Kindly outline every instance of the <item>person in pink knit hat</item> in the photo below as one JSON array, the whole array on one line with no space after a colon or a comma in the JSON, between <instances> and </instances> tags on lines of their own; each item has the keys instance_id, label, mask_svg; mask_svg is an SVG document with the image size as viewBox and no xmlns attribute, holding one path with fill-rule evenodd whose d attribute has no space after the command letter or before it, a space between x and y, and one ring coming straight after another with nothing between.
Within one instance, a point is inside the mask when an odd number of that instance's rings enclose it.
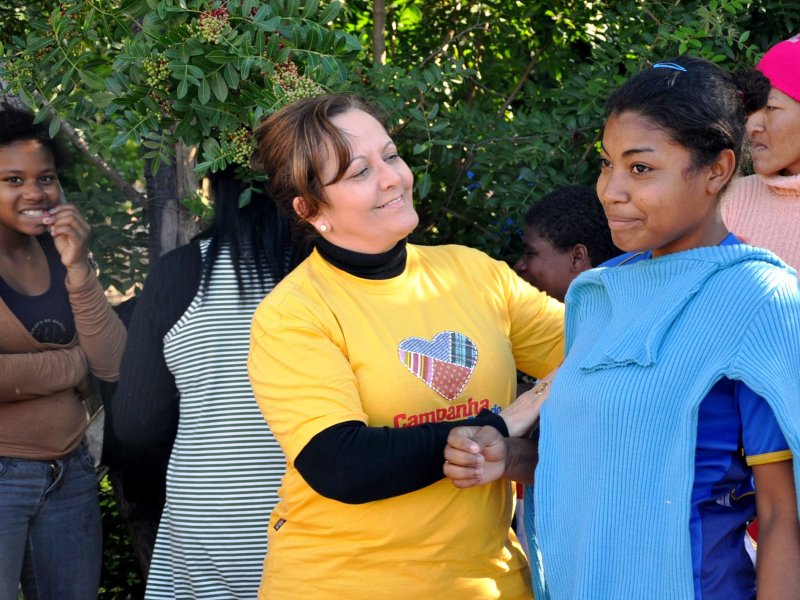
<instances>
[{"instance_id":1,"label":"person in pink knit hat","mask_svg":"<svg viewBox=\"0 0 800 600\"><path fill-rule=\"evenodd\" d=\"M723 219L728 228L742 240L752 245L768 248L794 268L800 270L800 34L772 46L760 60L755 73L751 73L743 87L745 104L753 111L748 117L747 128L755 174L741 178L733 183L722 206Z\"/></svg>"}]
</instances>

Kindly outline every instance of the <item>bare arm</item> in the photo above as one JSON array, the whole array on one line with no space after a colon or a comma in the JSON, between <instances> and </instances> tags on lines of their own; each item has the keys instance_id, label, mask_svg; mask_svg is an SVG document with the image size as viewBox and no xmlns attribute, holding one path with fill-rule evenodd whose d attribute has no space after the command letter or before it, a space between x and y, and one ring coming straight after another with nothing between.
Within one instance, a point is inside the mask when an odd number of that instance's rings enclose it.
<instances>
[{"instance_id":1,"label":"bare arm","mask_svg":"<svg viewBox=\"0 0 800 600\"><path fill-rule=\"evenodd\" d=\"M66 349L56 349L30 353L0 354L0 402L10 402L30 399L39 396L47 395L71 388L76 388L86 383L88 372L88 364L85 354L79 346Z\"/></svg>"},{"instance_id":2,"label":"bare arm","mask_svg":"<svg viewBox=\"0 0 800 600\"><path fill-rule=\"evenodd\" d=\"M762 600L772 600L800 598L800 527L792 466L794 462L790 460L753 466L756 489L756 499L759 522L759 540L757 570L757 599Z\"/></svg>"},{"instance_id":3,"label":"bare arm","mask_svg":"<svg viewBox=\"0 0 800 600\"><path fill-rule=\"evenodd\" d=\"M538 422L542 406L548 397L550 392L552 382L557 372L557 368L538 381L533 388L523 393L510 405L500 413L506 423L510 437L527 437L529 433Z\"/></svg>"}]
</instances>

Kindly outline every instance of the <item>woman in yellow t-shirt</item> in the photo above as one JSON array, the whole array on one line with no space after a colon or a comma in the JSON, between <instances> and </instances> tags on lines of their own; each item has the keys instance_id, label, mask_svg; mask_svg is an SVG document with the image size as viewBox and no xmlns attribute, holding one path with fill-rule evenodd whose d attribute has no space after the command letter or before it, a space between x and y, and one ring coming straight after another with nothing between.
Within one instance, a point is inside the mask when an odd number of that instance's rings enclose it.
<instances>
[{"instance_id":1,"label":"woman in yellow t-shirt","mask_svg":"<svg viewBox=\"0 0 800 600\"><path fill-rule=\"evenodd\" d=\"M264 598L400 598L531 598L527 562L509 525L514 496L510 482L501 482L460 492L443 479L441 458L449 430L461 423L490 424L511 435L500 413L514 398L516 368L540 378L556 367L563 357L563 306L518 277L508 265L461 246L423 247L406 242L419 221L412 202L413 176L384 126L380 112L356 95L336 94L301 100L269 116L256 130L256 166L266 172L268 193L297 225L316 236L314 252L265 298L254 316L248 367L257 402L287 456L287 469L269 525L269 547L259 597Z\"/></svg>"}]
</instances>

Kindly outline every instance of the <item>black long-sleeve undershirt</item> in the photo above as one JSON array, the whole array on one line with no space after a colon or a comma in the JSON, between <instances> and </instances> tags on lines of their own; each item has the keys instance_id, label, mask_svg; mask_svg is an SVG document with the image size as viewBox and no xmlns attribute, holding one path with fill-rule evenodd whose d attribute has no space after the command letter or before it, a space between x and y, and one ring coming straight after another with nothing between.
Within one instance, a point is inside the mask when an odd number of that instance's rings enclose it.
<instances>
[{"instance_id":1,"label":"black long-sleeve undershirt","mask_svg":"<svg viewBox=\"0 0 800 600\"><path fill-rule=\"evenodd\" d=\"M329 427L312 438L295 460L295 467L308 484L320 495L349 504L357 504L389 498L421 489L443 478L444 450L449 433L453 428L463 425L491 425L507 437L508 431L502 417L484 408L475 418L459 421L434 423L404 428L370 427L359 421L349 421Z\"/></svg>"},{"instance_id":2,"label":"black long-sleeve undershirt","mask_svg":"<svg viewBox=\"0 0 800 600\"><path fill-rule=\"evenodd\" d=\"M295 467L308 484L320 495L349 504L357 504L389 498L421 489L443 478L444 449L450 430L461 425L492 425L506 437L508 433L504 420L499 416L485 409L474 418L461 421L434 423L402 428L370 427L359 421L347 421L327 428L312 438L295 459ZM402 241L389 251L380 255L366 255L346 250L321 239L317 243L317 248L323 258L353 275L369 279L387 279L399 275L405 267L406 253L406 240Z\"/></svg>"}]
</instances>

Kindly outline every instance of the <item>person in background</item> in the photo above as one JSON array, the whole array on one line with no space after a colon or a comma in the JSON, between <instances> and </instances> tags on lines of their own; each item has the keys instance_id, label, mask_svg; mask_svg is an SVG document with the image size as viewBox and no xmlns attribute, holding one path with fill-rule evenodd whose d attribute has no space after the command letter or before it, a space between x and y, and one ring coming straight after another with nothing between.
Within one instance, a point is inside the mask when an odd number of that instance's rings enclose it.
<instances>
[{"instance_id":1,"label":"person in background","mask_svg":"<svg viewBox=\"0 0 800 600\"><path fill-rule=\"evenodd\" d=\"M569 285L577 275L622 253L613 243L605 214L594 188L586 186L569 186L554 190L533 203L526 212L523 238L524 250L514 266L515 271L529 283L563 303ZM518 484L514 526L523 547L528 555L527 536L524 531L524 487ZM533 388L536 381L523 374L518 374L517 396Z\"/></svg>"},{"instance_id":2,"label":"person in background","mask_svg":"<svg viewBox=\"0 0 800 600\"><path fill-rule=\"evenodd\" d=\"M747 120L747 130L755 174L735 180L723 202L722 215L728 228L747 243L771 250L795 269L800 269L800 34L775 45L767 51L750 77L742 77L744 98L750 113Z\"/></svg>"},{"instance_id":3,"label":"person in background","mask_svg":"<svg viewBox=\"0 0 800 600\"><path fill-rule=\"evenodd\" d=\"M256 130L256 166L268 174L268 193L298 226L317 235L313 253L274 289L253 316L249 372L258 404L287 456L287 470L269 526L270 541L259 598L273 600L298 598L406 599L410 595L421 598L532 598L526 560L510 526L514 495L510 482L498 482L463 494L443 479L441 458L449 431L460 423L496 423L502 430L504 418L496 414L514 399L515 367L540 378L557 366L563 357L563 306L517 277L510 267L475 250L459 246L424 247L406 242L419 221L412 199L413 176L384 126L382 114L357 95L333 94L298 101L269 116Z\"/></svg>"},{"instance_id":4,"label":"person in background","mask_svg":"<svg viewBox=\"0 0 800 600\"><path fill-rule=\"evenodd\" d=\"M500 476L531 479L536 462L534 494L526 494L526 528L538 543L537 597L565 598L730 598L800 598L800 525L798 521L798 468L792 457L800 448L800 288L795 271L770 252L741 243L726 229L720 214L720 199L738 167L745 135L744 107L732 77L707 60L683 56L657 64L631 78L608 100L597 188L614 241L626 254L577 277L566 297L567 354L542 409L538 456L527 440L508 440L491 427L466 427L451 431L444 469L459 487L469 488ZM761 522L757 573L742 541L756 508ZM759 493L753 496L753 477Z\"/></svg>"},{"instance_id":5,"label":"person in background","mask_svg":"<svg viewBox=\"0 0 800 600\"><path fill-rule=\"evenodd\" d=\"M90 373L103 380L116 380L125 341L125 329L107 301L89 257L88 244L90 228L74 204L65 203L57 174L63 158L45 123L36 123L33 115L6 100L0 101L0 600L17 600L20 586L25 599L89 600L97 597L102 563L102 531L94 462L83 437L89 420L81 398L87 393Z\"/></svg>"},{"instance_id":6,"label":"person in background","mask_svg":"<svg viewBox=\"0 0 800 600\"><path fill-rule=\"evenodd\" d=\"M191 243L168 253L154 264L133 312L119 385L108 407L114 436L128 451L127 461L151 458L155 453L167 458L166 495L147 581L146 598L253 599L257 592L267 545L267 523L285 467L283 454L254 401L246 370L250 322L255 307L297 260L289 239L288 226L268 199L257 193L246 207L238 207L242 186L231 171L211 175L214 216L211 226Z\"/></svg>"},{"instance_id":7,"label":"person in background","mask_svg":"<svg viewBox=\"0 0 800 600\"><path fill-rule=\"evenodd\" d=\"M563 302L567 289L574 278L584 271L594 267L621 253L613 244L605 215L595 190L587 186L571 186L554 190L532 204L525 215L524 250L514 266L517 273L532 285L556 299Z\"/></svg>"}]
</instances>

